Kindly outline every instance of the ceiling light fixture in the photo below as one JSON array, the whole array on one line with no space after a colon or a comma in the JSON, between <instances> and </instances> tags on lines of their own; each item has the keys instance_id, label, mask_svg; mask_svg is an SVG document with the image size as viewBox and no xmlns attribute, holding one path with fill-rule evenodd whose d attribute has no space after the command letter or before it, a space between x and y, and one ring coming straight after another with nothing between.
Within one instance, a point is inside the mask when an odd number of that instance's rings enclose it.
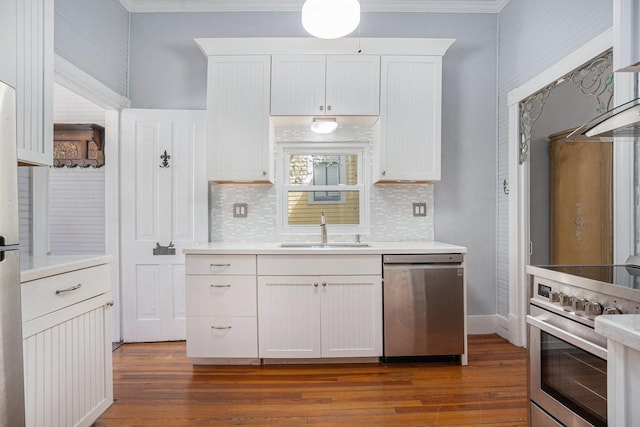
<instances>
[{"instance_id":1,"label":"ceiling light fixture","mask_svg":"<svg viewBox=\"0 0 640 427\"><path fill-rule=\"evenodd\" d=\"M313 133L320 134L329 134L334 132L337 128L338 124L335 118L313 118L310 128Z\"/></svg>"},{"instance_id":2,"label":"ceiling light fixture","mask_svg":"<svg viewBox=\"0 0 640 427\"><path fill-rule=\"evenodd\" d=\"M360 5L358 0L306 0L302 8L302 23L305 30L312 35L319 38L328 39L334 39L346 36L352 32L358 27L360 20Z\"/></svg>"}]
</instances>

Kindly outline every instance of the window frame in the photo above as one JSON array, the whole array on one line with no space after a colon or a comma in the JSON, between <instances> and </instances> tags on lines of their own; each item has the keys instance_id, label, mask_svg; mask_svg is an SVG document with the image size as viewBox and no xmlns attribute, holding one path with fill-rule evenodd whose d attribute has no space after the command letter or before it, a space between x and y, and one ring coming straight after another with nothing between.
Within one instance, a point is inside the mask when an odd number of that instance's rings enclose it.
<instances>
[{"instance_id":1,"label":"window frame","mask_svg":"<svg viewBox=\"0 0 640 427\"><path fill-rule=\"evenodd\" d=\"M357 184L353 185L342 184L322 186L321 191L357 191L359 203L359 224L332 224L328 218L327 230L330 234L365 234L369 232L369 222L370 214L369 210L370 162L370 144L366 142L343 142L333 143L323 142L319 143L301 142L282 142L277 144L276 157L277 215L277 230L280 235L291 235L320 234L319 228L320 218L318 218L318 225L289 225L288 220L288 195L289 191L302 192L309 192L318 191L318 186L302 184L289 184L289 158L290 154L301 155L357 155Z\"/></svg>"}]
</instances>

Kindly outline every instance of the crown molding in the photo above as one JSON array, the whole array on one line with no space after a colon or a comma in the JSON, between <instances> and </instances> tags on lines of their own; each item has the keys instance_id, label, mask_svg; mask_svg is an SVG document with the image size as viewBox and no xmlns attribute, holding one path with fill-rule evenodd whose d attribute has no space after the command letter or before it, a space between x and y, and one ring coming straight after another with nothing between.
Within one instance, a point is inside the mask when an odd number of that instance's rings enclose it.
<instances>
[{"instance_id":1,"label":"crown molding","mask_svg":"<svg viewBox=\"0 0 640 427\"><path fill-rule=\"evenodd\" d=\"M121 4L131 13L172 12L299 12L305 0L120 0ZM361 0L361 11L366 12L419 12L442 13L499 13L510 0Z\"/></svg>"}]
</instances>

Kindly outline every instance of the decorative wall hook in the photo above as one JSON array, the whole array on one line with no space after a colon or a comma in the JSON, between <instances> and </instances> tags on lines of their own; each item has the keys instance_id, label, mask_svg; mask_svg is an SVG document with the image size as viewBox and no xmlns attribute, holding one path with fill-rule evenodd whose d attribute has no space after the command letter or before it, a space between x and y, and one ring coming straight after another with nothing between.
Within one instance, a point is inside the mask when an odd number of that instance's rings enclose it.
<instances>
[{"instance_id":1,"label":"decorative wall hook","mask_svg":"<svg viewBox=\"0 0 640 427\"><path fill-rule=\"evenodd\" d=\"M161 246L158 241L155 248L153 248L153 255L175 255L175 246L172 241L170 241L168 246Z\"/></svg>"},{"instance_id":2,"label":"decorative wall hook","mask_svg":"<svg viewBox=\"0 0 640 427\"><path fill-rule=\"evenodd\" d=\"M509 184L507 179L504 179L503 182L503 190L504 194L509 195Z\"/></svg>"},{"instance_id":3,"label":"decorative wall hook","mask_svg":"<svg viewBox=\"0 0 640 427\"><path fill-rule=\"evenodd\" d=\"M162 159L162 162L159 167L162 168L166 168L170 167L168 161L171 157L172 156L168 155L166 150L164 150L164 154L159 157Z\"/></svg>"}]
</instances>

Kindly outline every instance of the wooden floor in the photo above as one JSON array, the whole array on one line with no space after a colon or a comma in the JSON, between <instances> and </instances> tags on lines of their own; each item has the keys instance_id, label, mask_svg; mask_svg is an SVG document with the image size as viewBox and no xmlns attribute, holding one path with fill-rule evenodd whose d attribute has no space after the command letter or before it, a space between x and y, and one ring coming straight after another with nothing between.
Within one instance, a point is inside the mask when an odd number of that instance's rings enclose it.
<instances>
[{"instance_id":1,"label":"wooden floor","mask_svg":"<svg viewBox=\"0 0 640 427\"><path fill-rule=\"evenodd\" d=\"M95 426L212 426L237 425L270 426L274 425L373 426L527 426L528 414L527 373L527 352L494 335L469 336L469 365L464 367L448 362L438 362L403 364L368 364L260 366L193 366L186 357L184 342L140 344L125 344L114 351L114 404L100 417Z\"/></svg>"}]
</instances>

